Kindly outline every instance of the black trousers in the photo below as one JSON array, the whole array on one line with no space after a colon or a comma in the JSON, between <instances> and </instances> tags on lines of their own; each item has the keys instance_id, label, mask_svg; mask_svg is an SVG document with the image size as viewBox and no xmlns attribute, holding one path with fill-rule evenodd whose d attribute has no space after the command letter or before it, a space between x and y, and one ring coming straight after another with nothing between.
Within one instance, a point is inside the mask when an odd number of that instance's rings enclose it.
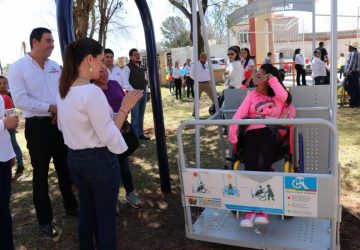
<instances>
[{"instance_id":1,"label":"black trousers","mask_svg":"<svg viewBox=\"0 0 360 250\"><path fill-rule=\"evenodd\" d=\"M343 65L341 66L339 71L340 75L339 77L342 78L342 76L344 73L345 65Z\"/></svg>"},{"instance_id":2,"label":"black trousers","mask_svg":"<svg viewBox=\"0 0 360 250\"><path fill-rule=\"evenodd\" d=\"M300 86L300 75L302 78L302 85L305 86L306 86L306 73L304 68L303 65L297 64L295 66L297 76L296 77L297 86Z\"/></svg>"},{"instance_id":3,"label":"black trousers","mask_svg":"<svg viewBox=\"0 0 360 250\"><path fill-rule=\"evenodd\" d=\"M182 99L182 95L181 91L182 87L182 83L181 78L176 79L174 80L175 84L176 92L175 91L176 95L176 99L180 99L178 98Z\"/></svg>"},{"instance_id":4,"label":"black trousers","mask_svg":"<svg viewBox=\"0 0 360 250\"><path fill-rule=\"evenodd\" d=\"M187 88L187 96L189 99L190 95L190 93L193 99L194 97L194 81L190 76L186 76Z\"/></svg>"},{"instance_id":5,"label":"black trousers","mask_svg":"<svg viewBox=\"0 0 360 250\"><path fill-rule=\"evenodd\" d=\"M246 132L245 136L244 151L244 160L245 170L250 171L270 171L271 166L276 158L278 148L278 144L277 135L273 132L269 130L270 129L266 127L259 129L254 129Z\"/></svg>"},{"instance_id":6,"label":"black trousers","mask_svg":"<svg viewBox=\"0 0 360 250\"><path fill-rule=\"evenodd\" d=\"M348 90L347 90L350 97L350 99L349 101L351 106L357 107L360 106L360 83L359 79L360 75L360 72L354 71L347 76L348 86Z\"/></svg>"},{"instance_id":7,"label":"black trousers","mask_svg":"<svg viewBox=\"0 0 360 250\"><path fill-rule=\"evenodd\" d=\"M323 85L327 84L326 81L326 76L316 76L318 77L314 77L315 86L316 85Z\"/></svg>"},{"instance_id":8,"label":"black trousers","mask_svg":"<svg viewBox=\"0 0 360 250\"><path fill-rule=\"evenodd\" d=\"M33 169L33 199L38 221L41 224L51 223L53 219L53 215L52 211L51 202L48 192L48 178L49 164L52 157L53 161L56 170L60 189L63 199L63 203L66 211L71 211L79 206L78 205L71 188L71 183L67 161L67 148L64 142L62 133L58 130L57 125L52 125L50 117L44 118L30 118L26 119L25 128L25 135Z\"/></svg>"},{"instance_id":9,"label":"black trousers","mask_svg":"<svg viewBox=\"0 0 360 250\"><path fill-rule=\"evenodd\" d=\"M0 162L0 249L5 249L10 250L14 249L13 243L12 220L10 209L11 184L11 168L10 161L5 162Z\"/></svg>"}]
</instances>

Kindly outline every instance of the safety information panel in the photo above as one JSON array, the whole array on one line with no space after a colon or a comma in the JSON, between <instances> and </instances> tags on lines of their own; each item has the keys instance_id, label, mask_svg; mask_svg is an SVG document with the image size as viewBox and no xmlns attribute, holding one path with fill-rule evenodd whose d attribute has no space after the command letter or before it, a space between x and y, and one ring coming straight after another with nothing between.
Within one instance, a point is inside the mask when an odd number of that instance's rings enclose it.
<instances>
[{"instance_id":1,"label":"safety information panel","mask_svg":"<svg viewBox=\"0 0 360 250\"><path fill-rule=\"evenodd\" d=\"M192 206L216 208L244 211L260 211L273 214L282 214L292 216L313 217L317 217L317 181L315 177L277 176L260 176L252 177L241 174L231 173L222 173L193 170L183 172L183 186L187 205Z\"/></svg>"},{"instance_id":2,"label":"safety information panel","mask_svg":"<svg viewBox=\"0 0 360 250\"><path fill-rule=\"evenodd\" d=\"M310 217L317 217L317 204L318 196L317 179L314 177L297 177L285 176L284 181L285 215L293 216Z\"/></svg>"}]
</instances>

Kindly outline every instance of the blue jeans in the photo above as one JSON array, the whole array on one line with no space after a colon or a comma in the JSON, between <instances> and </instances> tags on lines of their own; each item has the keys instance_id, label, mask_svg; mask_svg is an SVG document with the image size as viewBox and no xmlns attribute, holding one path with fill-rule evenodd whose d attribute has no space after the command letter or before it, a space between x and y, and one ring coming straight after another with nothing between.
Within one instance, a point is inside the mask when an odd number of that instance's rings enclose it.
<instances>
[{"instance_id":1,"label":"blue jeans","mask_svg":"<svg viewBox=\"0 0 360 250\"><path fill-rule=\"evenodd\" d=\"M144 115L145 111L146 104L147 100L146 93L144 90L144 94L143 96L134 107L131 111L131 124L134 131L138 138L144 135L143 132Z\"/></svg>"},{"instance_id":2,"label":"blue jeans","mask_svg":"<svg viewBox=\"0 0 360 250\"><path fill-rule=\"evenodd\" d=\"M174 90L175 86L174 81L168 81L168 85L170 93L174 92Z\"/></svg>"},{"instance_id":3,"label":"blue jeans","mask_svg":"<svg viewBox=\"0 0 360 250\"><path fill-rule=\"evenodd\" d=\"M15 153L16 154L16 158L18 167L24 167L23 161L23 157L21 149L16 139L16 129L8 129L9 135L10 133L11 141L12 145Z\"/></svg>"},{"instance_id":4,"label":"blue jeans","mask_svg":"<svg viewBox=\"0 0 360 250\"><path fill-rule=\"evenodd\" d=\"M9 203L10 205L11 187L11 168L10 161L5 162L0 162L0 249L7 249L11 250L14 249L13 244L12 220Z\"/></svg>"},{"instance_id":5,"label":"blue jeans","mask_svg":"<svg viewBox=\"0 0 360 250\"><path fill-rule=\"evenodd\" d=\"M122 155L118 155L118 159L120 167L121 177L122 182L124 186L126 193L127 194L128 194L134 191L134 190L131 171L130 172L129 160L128 156Z\"/></svg>"},{"instance_id":6,"label":"blue jeans","mask_svg":"<svg viewBox=\"0 0 360 250\"><path fill-rule=\"evenodd\" d=\"M99 249L116 249L116 207L118 194L120 183L120 170L118 160L116 154L111 153L106 147L101 148L97 148L78 150L68 150L68 161L70 170L77 180L80 202L79 238L80 249L94 249L94 235L97 241Z\"/></svg>"}]
</instances>

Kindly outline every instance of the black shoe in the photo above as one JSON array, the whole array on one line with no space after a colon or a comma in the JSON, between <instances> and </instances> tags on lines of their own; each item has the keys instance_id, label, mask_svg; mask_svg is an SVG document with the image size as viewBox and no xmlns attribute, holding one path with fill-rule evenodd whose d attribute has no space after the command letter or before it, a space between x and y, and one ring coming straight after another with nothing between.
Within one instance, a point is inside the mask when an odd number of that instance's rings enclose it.
<instances>
[{"instance_id":1,"label":"black shoe","mask_svg":"<svg viewBox=\"0 0 360 250\"><path fill-rule=\"evenodd\" d=\"M17 169L15 175L18 176L22 175L24 171L24 166L19 166L18 164Z\"/></svg>"},{"instance_id":2,"label":"black shoe","mask_svg":"<svg viewBox=\"0 0 360 250\"><path fill-rule=\"evenodd\" d=\"M146 135L140 135L139 138L141 140L150 140L150 138L145 136Z\"/></svg>"},{"instance_id":3,"label":"black shoe","mask_svg":"<svg viewBox=\"0 0 360 250\"><path fill-rule=\"evenodd\" d=\"M80 216L80 209L78 208L76 208L72 210L67 210L66 213L67 215L77 217L79 218Z\"/></svg>"},{"instance_id":4,"label":"black shoe","mask_svg":"<svg viewBox=\"0 0 360 250\"><path fill-rule=\"evenodd\" d=\"M58 233L54 226L50 223L48 224L39 224L39 228L41 232L48 236L53 237L57 236L58 234Z\"/></svg>"}]
</instances>

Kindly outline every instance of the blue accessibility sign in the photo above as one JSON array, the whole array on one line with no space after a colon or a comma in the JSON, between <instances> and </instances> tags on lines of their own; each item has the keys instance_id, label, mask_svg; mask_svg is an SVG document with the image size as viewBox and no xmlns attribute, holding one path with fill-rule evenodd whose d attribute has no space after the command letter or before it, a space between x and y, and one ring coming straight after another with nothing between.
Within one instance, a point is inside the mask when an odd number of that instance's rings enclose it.
<instances>
[{"instance_id":1,"label":"blue accessibility sign","mask_svg":"<svg viewBox=\"0 0 360 250\"><path fill-rule=\"evenodd\" d=\"M307 191L312 192L317 191L317 181L316 177L312 177L292 176L286 176L284 182L285 189L291 189L299 191Z\"/></svg>"}]
</instances>

